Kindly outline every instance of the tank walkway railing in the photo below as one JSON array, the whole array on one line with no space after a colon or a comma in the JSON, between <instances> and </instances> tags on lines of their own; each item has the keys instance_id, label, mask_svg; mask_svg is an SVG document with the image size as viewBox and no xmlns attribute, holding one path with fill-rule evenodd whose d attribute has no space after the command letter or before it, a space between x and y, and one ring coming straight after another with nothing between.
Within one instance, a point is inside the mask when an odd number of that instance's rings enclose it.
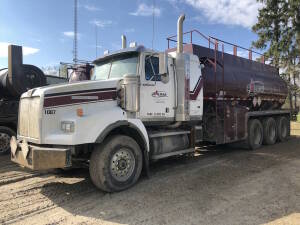
<instances>
[{"instance_id":1,"label":"tank walkway railing","mask_svg":"<svg viewBox=\"0 0 300 225\"><path fill-rule=\"evenodd\" d=\"M206 46L210 49L214 47L214 50L219 51L219 46L221 43L222 47L222 56L224 53L224 46L232 46L233 50L231 55L238 56L238 49L240 49L244 50L248 52L248 59L252 61L252 57L253 53L254 53L260 56L260 59L261 63L265 63L265 60L264 55L251 49L246 48L230 42L224 41L215 37L205 35L199 31L195 29L194 30L188 31L183 33L184 36L189 36L189 45L190 44L193 44L193 34L196 34L203 38L208 42L208 46ZM168 50L170 47L170 42L177 42L177 35L172 35L174 36L167 37L168 45ZM182 43L184 44L188 44L188 43ZM231 53L226 52L229 54Z\"/></svg>"},{"instance_id":2,"label":"tank walkway railing","mask_svg":"<svg viewBox=\"0 0 300 225\"><path fill-rule=\"evenodd\" d=\"M216 97L217 95L217 71L217 65L218 63L217 58L217 54L219 46L219 44L218 40L208 37L197 30L190 30L192 31L184 32L182 36L189 35L190 39L190 44L193 44L193 33L195 33L199 35L205 40L208 41L208 48L211 49L211 46L214 46L213 53L213 58L206 57L208 58L206 59L214 68L214 74L216 93ZM222 52L221 56L222 62L221 66L222 70L222 82L224 85L224 43L220 43L222 44ZM170 42L176 42L177 44L177 35L174 35L167 38L168 44L168 49L170 49ZM182 44L186 44L188 43L184 43Z\"/></svg>"},{"instance_id":3,"label":"tank walkway railing","mask_svg":"<svg viewBox=\"0 0 300 225\"><path fill-rule=\"evenodd\" d=\"M261 63L265 63L264 55L262 54L235 44L228 42L222 40L211 36L207 36L203 34L199 31L194 29L190 31L183 33L183 37L189 35L189 44L193 44L193 34L195 33L203 39L207 41L208 46L203 46L213 50L213 54L214 54L213 58L206 57L208 62L213 65L214 69L215 96L214 100L215 104L215 111L214 113L216 117L218 125L215 128L215 133L219 133L220 130L223 130L223 134L216 138L216 143L224 143L225 139L225 116L224 118L225 112L225 101L222 101L225 92L224 91L224 45L234 47L231 55L238 56L238 48L248 51L249 60L252 60L252 55L253 53L257 54L261 56ZM217 80L217 63L221 68L221 85L218 87ZM170 49L170 42L177 42L177 35L167 37L168 45L168 49ZM219 45L221 45L221 57L220 61L217 60L218 56L219 49ZM187 42L182 44L188 44ZM226 52L229 54L231 53Z\"/></svg>"}]
</instances>

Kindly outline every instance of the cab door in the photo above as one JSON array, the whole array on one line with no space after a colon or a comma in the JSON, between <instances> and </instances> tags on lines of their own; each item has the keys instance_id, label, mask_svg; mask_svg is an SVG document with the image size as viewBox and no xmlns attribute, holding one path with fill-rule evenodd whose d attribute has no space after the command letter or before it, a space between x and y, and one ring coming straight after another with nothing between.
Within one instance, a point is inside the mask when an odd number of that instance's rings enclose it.
<instances>
[{"instance_id":1,"label":"cab door","mask_svg":"<svg viewBox=\"0 0 300 225\"><path fill-rule=\"evenodd\" d=\"M141 84L140 89L140 108L139 117L144 121L173 121L175 113L174 112L175 101L174 90L175 83L174 82L174 68L173 59L170 57L168 57L168 71L166 75L159 74L159 58L158 54L149 53L149 54L143 53L145 54L141 54L140 61L140 80Z\"/></svg>"}]
</instances>

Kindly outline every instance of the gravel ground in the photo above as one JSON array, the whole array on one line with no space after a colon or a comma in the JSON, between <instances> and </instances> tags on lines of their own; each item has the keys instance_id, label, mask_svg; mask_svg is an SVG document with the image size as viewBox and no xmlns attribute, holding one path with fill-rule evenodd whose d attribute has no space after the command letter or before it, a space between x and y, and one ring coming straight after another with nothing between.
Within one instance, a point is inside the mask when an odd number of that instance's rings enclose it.
<instances>
[{"instance_id":1,"label":"gravel ground","mask_svg":"<svg viewBox=\"0 0 300 225\"><path fill-rule=\"evenodd\" d=\"M160 161L151 165L151 178L142 177L138 183L133 188L119 193L109 194L97 190L92 184L87 170L76 170L68 171L63 174L43 173L37 173L22 169L10 162L8 156L0 156L0 224L147 224L255 224L300 224L300 137L292 137L288 142L264 147L255 151L250 151L222 146L199 151L195 156L182 156Z\"/></svg>"}]
</instances>

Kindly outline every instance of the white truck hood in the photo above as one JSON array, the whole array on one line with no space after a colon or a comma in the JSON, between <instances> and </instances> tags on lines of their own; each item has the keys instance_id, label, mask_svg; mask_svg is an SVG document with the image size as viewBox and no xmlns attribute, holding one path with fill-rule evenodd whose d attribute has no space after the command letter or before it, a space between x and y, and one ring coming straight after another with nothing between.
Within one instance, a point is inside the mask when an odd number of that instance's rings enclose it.
<instances>
[{"instance_id":1,"label":"white truck hood","mask_svg":"<svg viewBox=\"0 0 300 225\"><path fill-rule=\"evenodd\" d=\"M112 101L116 100L116 88L117 84L120 79L109 79L111 80L89 81L83 81L74 83L70 83L54 85L32 89L22 94L21 98L36 97L40 97L41 99L42 108L49 108L67 106L77 104L94 102L105 101Z\"/></svg>"},{"instance_id":2,"label":"white truck hood","mask_svg":"<svg viewBox=\"0 0 300 225\"><path fill-rule=\"evenodd\" d=\"M104 89L115 89L117 85L117 84L120 79L109 79L111 80L90 81L82 81L74 83L66 83L51 85L32 89L22 94L21 98L39 96L45 96L71 94L82 93L89 92L95 90L95 91Z\"/></svg>"}]
</instances>

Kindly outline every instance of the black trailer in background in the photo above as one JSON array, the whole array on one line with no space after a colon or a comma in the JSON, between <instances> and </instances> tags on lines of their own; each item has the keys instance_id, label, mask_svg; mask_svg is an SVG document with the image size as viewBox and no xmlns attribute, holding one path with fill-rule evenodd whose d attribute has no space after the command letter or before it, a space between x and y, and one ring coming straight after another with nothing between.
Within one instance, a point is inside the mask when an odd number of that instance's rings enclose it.
<instances>
[{"instance_id":1,"label":"black trailer in background","mask_svg":"<svg viewBox=\"0 0 300 225\"><path fill-rule=\"evenodd\" d=\"M0 69L0 154L9 153L10 149L10 140L11 136L16 136L17 125L18 119L18 113L19 101L21 94L32 88L48 85L60 83L67 82L66 78L57 77L49 75L45 75L42 70L35 66L31 65L23 64L22 46L9 45L8 50L8 68Z\"/></svg>"}]
</instances>

